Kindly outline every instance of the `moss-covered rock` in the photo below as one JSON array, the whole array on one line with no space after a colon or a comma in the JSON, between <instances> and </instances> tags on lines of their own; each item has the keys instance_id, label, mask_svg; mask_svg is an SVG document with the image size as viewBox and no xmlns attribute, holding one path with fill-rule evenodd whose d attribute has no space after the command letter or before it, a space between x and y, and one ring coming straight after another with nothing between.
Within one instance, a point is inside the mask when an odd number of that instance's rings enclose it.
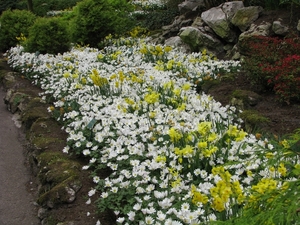
<instances>
[{"instance_id":1,"label":"moss-covered rock","mask_svg":"<svg viewBox=\"0 0 300 225\"><path fill-rule=\"evenodd\" d=\"M270 122L269 118L266 117L262 115L258 112L254 110L245 110L240 114L240 118L242 118L245 124L245 128L247 132L252 132L256 130L260 130Z\"/></svg>"},{"instance_id":2,"label":"moss-covered rock","mask_svg":"<svg viewBox=\"0 0 300 225\"><path fill-rule=\"evenodd\" d=\"M47 106L41 100L41 98L37 97L30 99L30 101L26 104L27 106L21 114L22 120L23 125L24 123L25 129L30 129L30 128L35 121L39 118L49 118L50 116L50 115L47 110Z\"/></svg>"},{"instance_id":3,"label":"moss-covered rock","mask_svg":"<svg viewBox=\"0 0 300 225\"><path fill-rule=\"evenodd\" d=\"M241 109L247 108L257 105L260 100L261 100L261 96L258 94L252 91L246 90L237 89L232 92L232 97L231 104L237 106Z\"/></svg>"},{"instance_id":4,"label":"moss-covered rock","mask_svg":"<svg viewBox=\"0 0 300 225\"><path fill-rule=\"evenodd\" d=\"M39 164L40 170L38 174L38 178L41 185L39 192L38 203L43 206L45 205L52 208L58 204L65 203L70 203L74 201L76 197L76 194L80 189L82 185L80 179L81 167L79 163L68 158L69 157L61 152L49 152L47 151L40 154L37 158Z\"/></svg>"}]
</instances>

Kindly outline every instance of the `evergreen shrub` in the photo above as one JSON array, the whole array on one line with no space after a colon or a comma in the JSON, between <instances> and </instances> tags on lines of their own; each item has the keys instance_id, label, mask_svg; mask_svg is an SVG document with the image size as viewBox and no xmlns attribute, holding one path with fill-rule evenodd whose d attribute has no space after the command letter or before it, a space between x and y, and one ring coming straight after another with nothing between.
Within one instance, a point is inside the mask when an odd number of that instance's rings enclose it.
<instances>
[{"instance_id":1,"label":"evergreen shrub","mask_svg":"<svg viewBox=\"0 0 300 225\"><path fill-rule=\"evenodd\" d=\"M132 9L132 5L131 5L125 0L85 0L77 4L77 5L74 9L75 16L71 23L72 37L72 42L87 45L94 47L98 47L98 45L108 34L121 35L127 31L131 30L135 23L130 17L130 13Z\"/></svg>"},{"instance_id":2,"label":"evergreen shrub","mask_svg":"<svg viewBox=\"0 0 300 225\"><path fill-rule=\"evenodd\" d=\"M28 31L29 27L33 25L35 20L36 20L36 16L32 13L26 10L6 10L8 11L4 11L0 18L0 51L5 51L12 47L16 46L18 43L17 37L20 37L22 33L26 38L28 35Z\"/></svg>"},{"instance_id":3,"label":"evergreen shrub","mask_svg":"<svg viewBox=\"0 0 300 225\"><path fill-rule=\"evenodd\" d=\"M51 18L38 18L31 28L29 30L29 36L25 43L25 51L32 52L38 52L42 54L48 53L53 54L62 53L69 50L70 46L70 40L66 22L59 18L55 17Z\"/></svg>"}]
</instances>

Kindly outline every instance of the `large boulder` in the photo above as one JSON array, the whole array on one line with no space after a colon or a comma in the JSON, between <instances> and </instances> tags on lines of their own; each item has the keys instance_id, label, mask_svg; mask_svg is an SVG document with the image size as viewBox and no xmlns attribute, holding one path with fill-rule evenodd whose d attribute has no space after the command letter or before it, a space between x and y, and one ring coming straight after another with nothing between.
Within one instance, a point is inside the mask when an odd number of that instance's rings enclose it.
<instances>
[{"instance_id":1,"label":"large boulder","mask_svg":"<svg viewBox=\"0 0 300 225\"><path fill-rule=\"evenodd\" d=\"M220 5L220 6L212 8L202 13L201 16L202 20L221 38L228 42L234 42L237 38L237 34L231 27L230 19L235 15L235 12L244 7L243 2L239 1L235 1L237 2L228 2Z\"/></svg>"},{"instance_id":2,"label":"large boulder","mask_svg":"<svg viewBox=\"0 0 300 225\"><path fill-rule=\"evenodd\" d=\"M257 19L263 11L263 8L259 6L251 6L249 7L245 7L238 10L237 11L232 18L231 21L232 24L240 29L241 33L242 32L246 31L255 20L257 20Z\"/></svg>"},{"instance_id":3,"label":"large boulder","mask_svg":"<svg viewBox=\"0 0 300 225\"><path fill-rule=\"evenodd\" d=\"M215 37L212 35L206 33L194 27L189 26L191 27L187 27L180 33L180 37L183 41L185 43L189 45L192 51L200 51L204 49L207 49L212 52L216 55L223 53L224 49L223 50L223 45L220 40Z\"/></svg>"},{"instance_id":4,"label":"large boulder","mask_svg":"<svg viewBox=\"0 0 300 225\"><path fill-rule=\"evenodd\" d=\"M206 0L187 0L178 5L178 7L180 14L184 14L192 11L197 11L197 9L202 10L200 9L205 9L206 6L205 1Z\"/></svg>"}]
</instances>

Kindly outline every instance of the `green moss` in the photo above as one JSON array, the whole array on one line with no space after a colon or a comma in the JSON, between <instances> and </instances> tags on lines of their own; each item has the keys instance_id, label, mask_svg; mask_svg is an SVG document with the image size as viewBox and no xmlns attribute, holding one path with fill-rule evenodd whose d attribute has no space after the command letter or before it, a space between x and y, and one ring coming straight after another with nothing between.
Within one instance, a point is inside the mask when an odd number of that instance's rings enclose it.
<instances>
[{"instance_id":1,"label":"green moss","mask_svg":"<svg viewBox=\"0 0 300 225\"><path fill-rule=\"evenodd\" d=\"M240 114L240 118L245 122L245 125L246 131L251 132L252 132L256 129L260 130L261 129L267 124L270 122L269 118L266 117L262 115L258 112L254 110L245 110Z\"/></svg>"},{"instance_id":2,"label":"green moss","mask_svg":"<svg viewBox=\"0 0 300 225\"><path fill-rule=\"evenodd\" d=\"M66 143L64 142L66 141L58 138L52 137L46 137L40 136L42 137L35 137L31 142L33 145L34 146L38 149L47 149L49 145L54 144Z\"/></svg>"},{"instance_id":3,"label":"green moss","mask_svg":"<svg viewBox=\"0 0 300 225\"><path fill-rule=\"evenodd\" d=\"M55 163L63 161L64 162L69 160L67 156L61 152L42 152L38 157L38 159L40 167L43 167L51 165Z\"/></svg>"},{"instance_id":4,"label":"green moss","mask_svg":"<svg viewBox=\"0 0 300 225\"><path fill-rule=\"evenodd\" d=\"M247 110L243 111L240 115L240 116L243 120L248 122L249 123L253 124L253 125L261 123L265 123L269 122L269 119L266 117L262 115L258 112L254 110Z\"/></svg>"},{"instance_id":5,"label":"green moss","mask_svg":"<svg viewBox=\"0 0 300 225\"><path fill-rule=\"evenodd\" d=\"M65 180L44 193L41 193L37 201L38 204L43 205L50 205L54 206L63 203L67 203L70 201L68 193L68 189L69 191L71 187L77 186L77 190L72 189L76 192L80 189L82 185L77 176L70 176Z\"/></svg>"},{"instance_id":6,"label":"green moss","mask_svg":"<svg viewBox=\"0 0 300 225\"><path fill-rule=\"evenodd\" d=\"M210 80L205 80L197 84L197 90L198 92L202 91L207 92L212 88L220 84L222 82L218 79L208 79Z\"/></svg>"},{"instance_id":7,"label":"green moss","mask_svg":"<svg viewBox=\"0 0 300 225\"><path fill-rule=\"evenodd\" d=\"M41 169L38 175L39 180L42 184L46 184L47 183L52 187L66 180L70 177L78 178L80 175L80 164L70 159L64 154L61 152L43 152L37 157L38 163L39 164Z\"/></svg>"}]
</instances>

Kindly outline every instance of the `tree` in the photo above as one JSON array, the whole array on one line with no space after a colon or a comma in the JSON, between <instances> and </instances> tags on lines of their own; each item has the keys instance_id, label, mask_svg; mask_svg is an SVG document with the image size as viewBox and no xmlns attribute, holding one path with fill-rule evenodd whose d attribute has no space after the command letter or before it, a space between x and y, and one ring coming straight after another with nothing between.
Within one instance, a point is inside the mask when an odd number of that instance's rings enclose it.
<instances>
[{"instance_id":1,"label":"tree","mask_svg":"<svg viewBox=\"0 0 300 225\"><path fill-rule=\"evenodd\" d=\"M33 1L31 0L27 0L28 8L29 11L33 12Z\"/></svg>"}]
</instances>

